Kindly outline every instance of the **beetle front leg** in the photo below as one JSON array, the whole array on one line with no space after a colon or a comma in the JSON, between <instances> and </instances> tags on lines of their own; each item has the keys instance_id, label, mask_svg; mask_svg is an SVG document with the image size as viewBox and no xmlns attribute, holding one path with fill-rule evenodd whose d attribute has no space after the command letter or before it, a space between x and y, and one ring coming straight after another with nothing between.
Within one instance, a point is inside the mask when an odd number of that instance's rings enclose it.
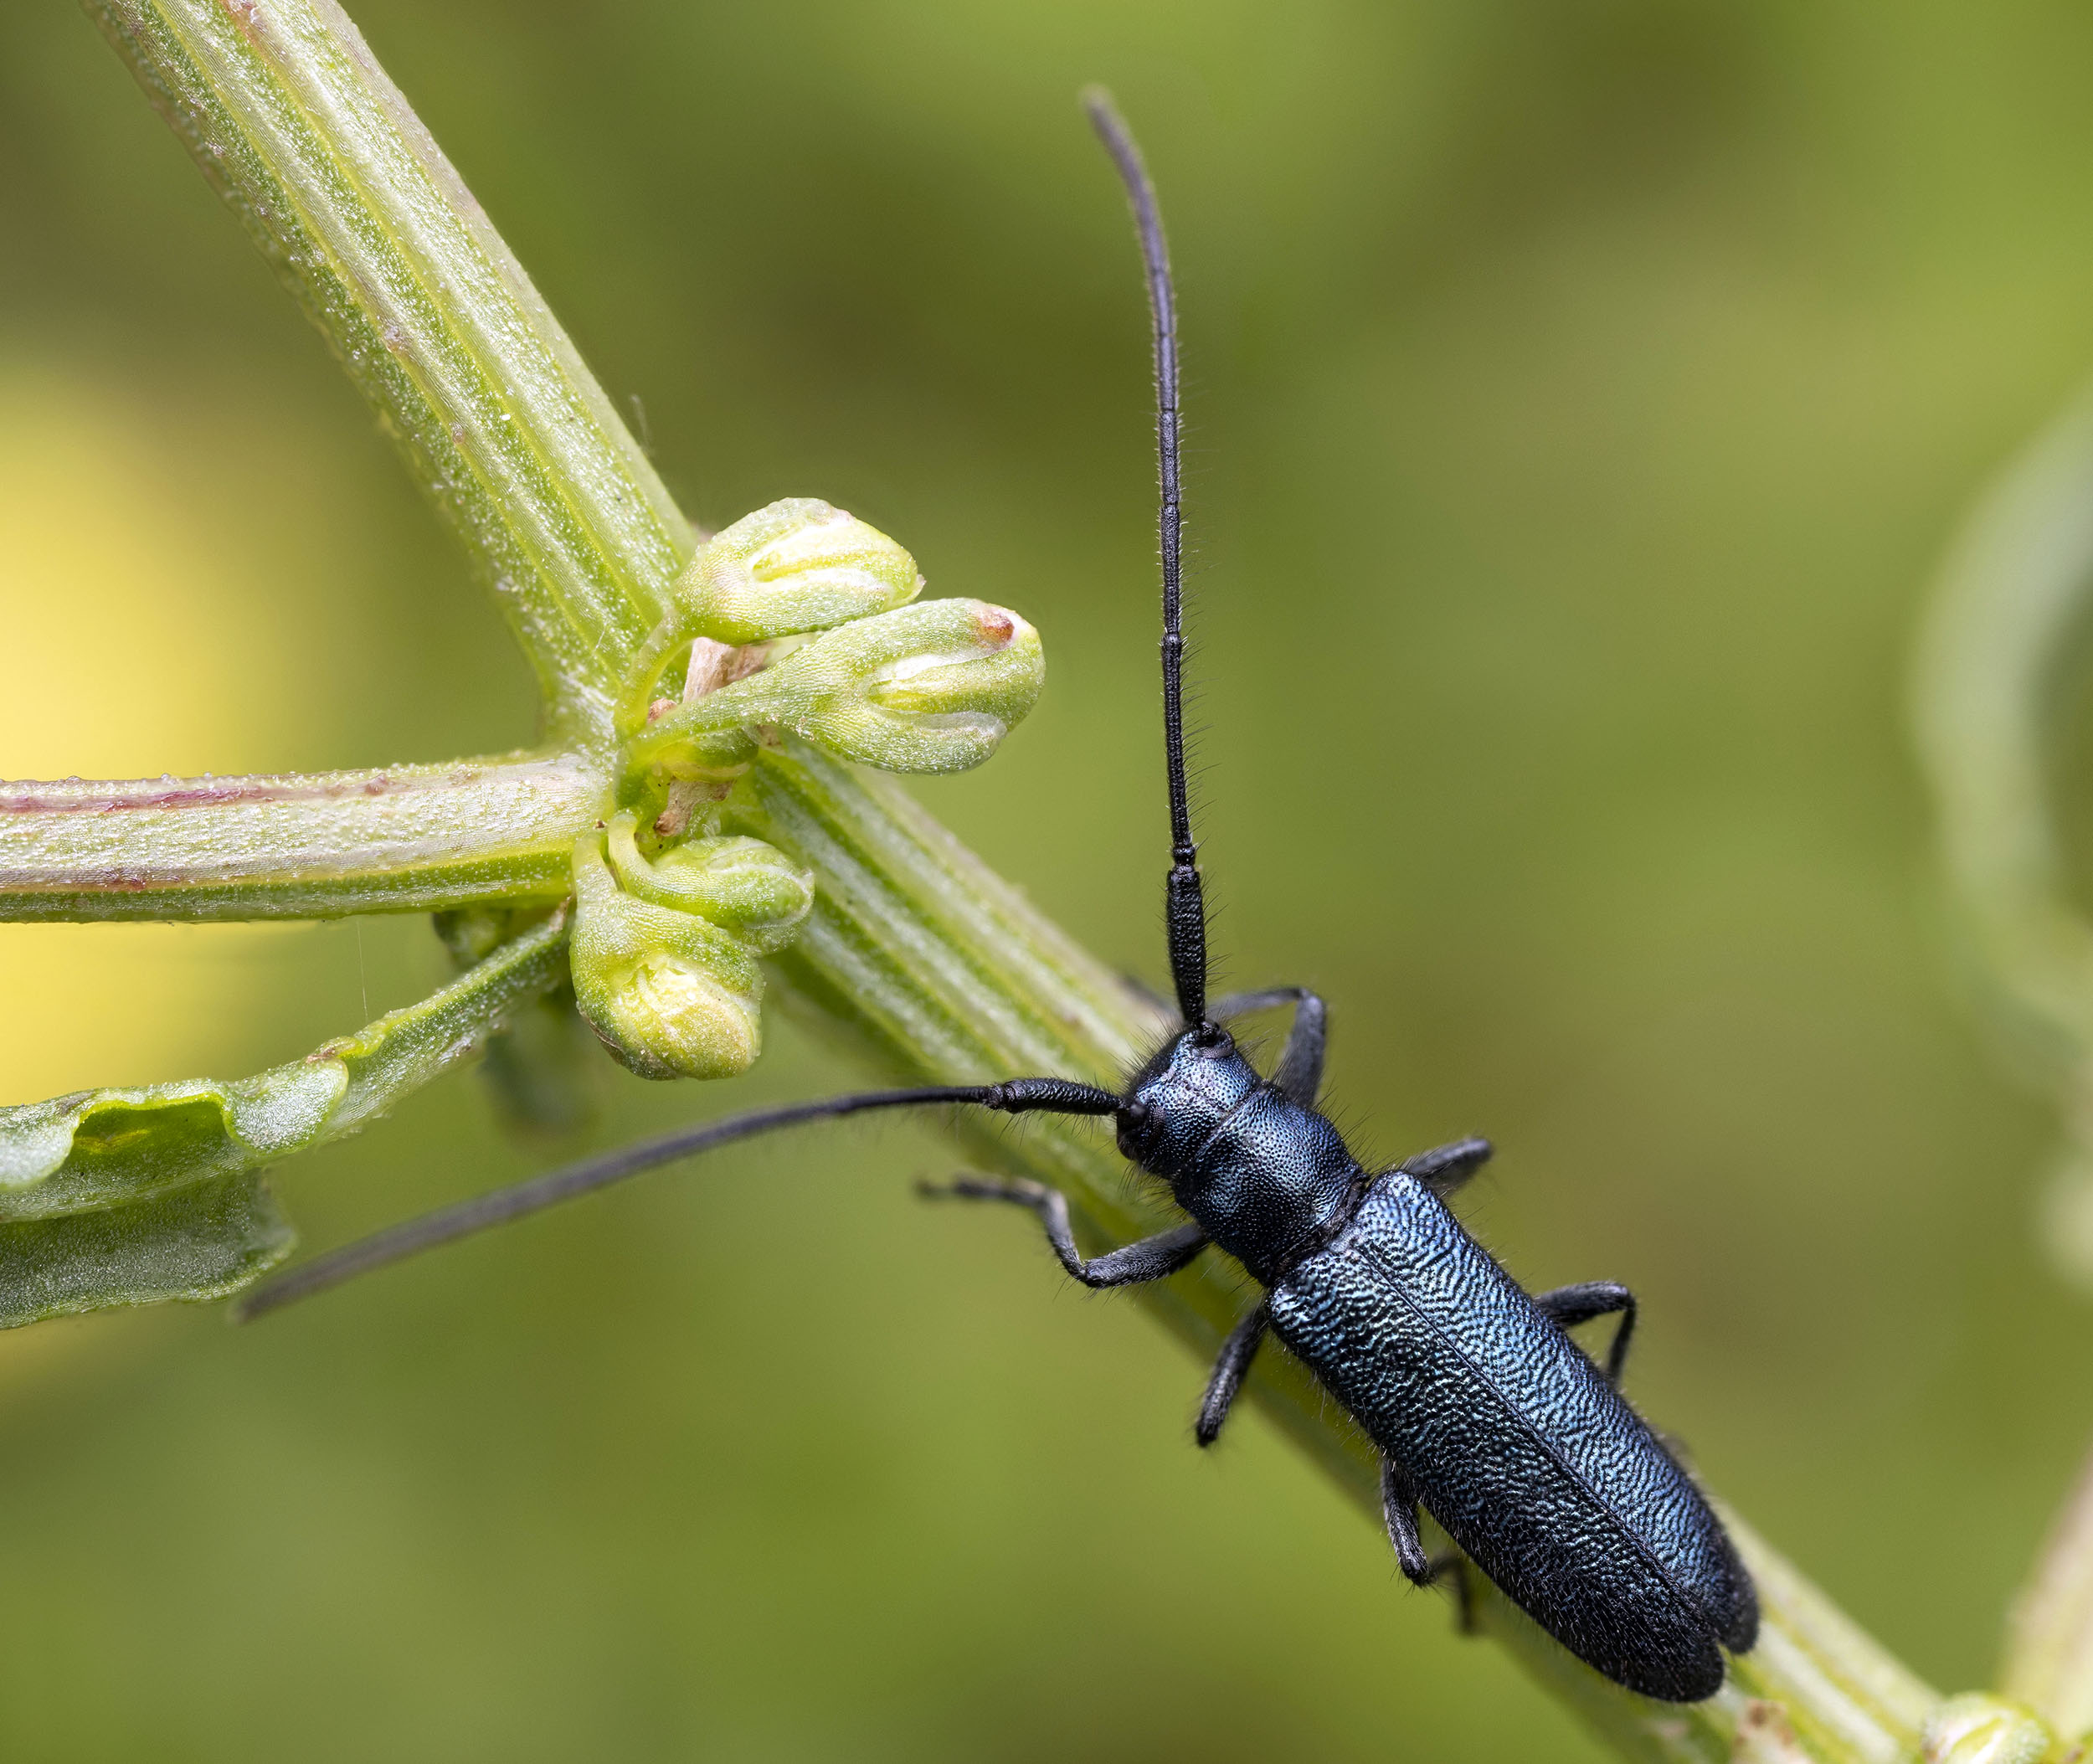
<instances>
[{"instance_id":1,"label":"beetle front leg","mask_svg":"<svg viewBox=\"0 0 2093 1764\"><path fill-rule=\"evenodd\" d=\"M1304 1108L1314 1108L1327 1051L1327 1007L1322 997L1302 987L1281 987L1229 995L1213 1003L1211 1013L1216 1021L1291 1003L1296 1007L1293 1021L1272 1080L1281 1092Z\"/></svg>"},{"instance_id":2,"label":"beetle front leg","mask_svg":"<svg viewBox=\"0 0 2093 1764\"><path fill-rule=\"evenodd\" d=\"M1047 1239L1065 1270L1084 1286L1098 1289L1144 1283L1164 1278L1187 1265L1206 1246L1208 1239L1197 1224L1189 1224L1139 1240L1086 1261L1079 1253L1073 1237L1067 1197L1059 1191L1031 1180L961 1175L947 1185L918 1183L918 1192L928 1198L959 1198L999 1201L1026 1207L1041 1218Z\"/></svg>"},{"instance_id":3,"label":"beetle front leg","mask_svg":"<svg viewBox=\"0 0 2093 1764\"><path fill-rule=\"evenodd\" d=\"M1617 1283L1597 1281L1567 1285L1534 1296L1534 1304L1566 1329L1604 1315L1617 1314L1622 1317L1608 1348L1604 1371L1609 1383L1618 1386L1637 1319L1637 1303L1630 1289Z\"/></svg>"}]
</instances>

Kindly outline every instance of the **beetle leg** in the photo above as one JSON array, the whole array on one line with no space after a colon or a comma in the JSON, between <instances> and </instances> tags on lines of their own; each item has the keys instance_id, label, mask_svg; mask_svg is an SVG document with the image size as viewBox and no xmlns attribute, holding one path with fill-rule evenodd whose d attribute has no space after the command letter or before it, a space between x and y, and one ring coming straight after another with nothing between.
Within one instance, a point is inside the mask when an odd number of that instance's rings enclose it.
<instances>
[{"instance_id":1,"label":"beetle leg","mask_svg":"<svg viewBox=\"0 0 2093 1764\"><path fill-rule=\"evenodd\" d=\"M1417 1494L1392 1458L1383 1457L1381 1485L1385 1525L1401 1571L1412 1583L1422 1587L1431 1584L1435 1570L1423 1547L1417 1518Z\"/></svg>"},{"instance_id":2,"label":"beetle leg","mask_svg":"<svg viewBox=\"0 0 2093 1764\"><path fill-rule=\"evenodd\" d=\"M1298 992L1293 1024L1273 1079L1281 1092L1304 1108L1314 1108L1319 1091L1327 1048L1327 1006L1318 995L1304 990Z\"/></svg>"},{"instance_id":3,"label":"beetle leg","mask_svg":"<svg viewBox=\"0 0 2093 1764\"><path fill-rule=\"evenodd\" d=\"M1079 1253L1072 1234L1067 1198L1059 1191L1024 1179L1003 1180L963 1174L947 1185L918 1184L918 1193L931 1198L952 1197L1000 1201L1029 1208L1041 1219L1048 1241L1067 1273L1088 1288L1101 1288L1137 1284L1161 1279L1185 1267L1205 1247L1208 1238L1196 1224L1189 1224L1134 1242L1087 1261Z\"/></svg>"},{"instance_id":4,"label":"beetle leg","mask_svg":"<svg viewBox=\"0 0 2093 1764\"><path fill-rule=\"evenodd\" d=\"M1458 1633L1469 1637L1479 1633L1476 1596L1468 1558L1458 1550L1451 1549L1431 1557L1428 1565L1430 1579L1434 1585L1449 1577L1453 1583L1457 1614L1456 1627Z\"/></svg>"},{"instance_id":5,"label":"beetle leg","mask_svg":"<svg viewBox=\"0 0 2093 1764\"><path fill-rule=\"evenodd\" d=\"M1569 1285L1533 1296L1535 1305L1566 1329L1607 1314L1618 1314L1621 1317L1607 1352L1604 1370L1609 1382L1618 1385L1636 1322L1638 1304L1630 1289L1617 1283L1597 1281Z\"/></svg>"},{"instance_id":6,"label":"beetle leg","mask_svg":"<svg viewBox=\"0 0 2093 1764\"><path fill-rule=\"evenodd\" d=\"M1206 1391L1196 1426L1196 1438L1201 1447L1211 1445L1217 1436L1266 1332L1269 1319L1268 1299L1262 1299L1242 1318L1224 1342Z\"/></svg>"},{"instance_id":7,"label":"beetle leg","mask_svg":"<svg viewBox=\"0 0 2093 1764\"><path fill-rule=\"evenodd\" d=\"M1382 1495L1385 1523L1402 1573L1417 1587L1429 1587L1451 1576L1457 1610L1457 1628L1461 1634L1472 1635L1478 1632L1476 1602L1467 1557L1456 1547L1427 1556L1417 1524L1416 1493L1392 1459L1383 1456Z\"/></svg>"},{"instance_id":8,"label":"beetle leg","mask_svg":"<svg viewBox=\"0 0 2093 1764\"><path fill-rule=\"evenodd\" d=\"M1396 1167L1399 1173L1408 1175L1443 1201L1468 1180L1491 1156L1494 1148L1487 1139L1471 1138L1453 1142L1413 1156Z\"/></svg>"},{"instance_id":9,"label":"beetle leg","mask_svg":"<svg viewBox=\"0 0 2093 1764\"><path fill-rule=\"evenodd\" d=\"M1327 1006L1319 995L1301 987L1280 987L1226 996L1213 1003L1211 1012L1216 1021L1290 1003L1296 1006L1293 1025L1272 1080L1286 1097L1304 1108L1314 1108L1319 1091L1327 1047Z\"/></svg>"}]
</instances>

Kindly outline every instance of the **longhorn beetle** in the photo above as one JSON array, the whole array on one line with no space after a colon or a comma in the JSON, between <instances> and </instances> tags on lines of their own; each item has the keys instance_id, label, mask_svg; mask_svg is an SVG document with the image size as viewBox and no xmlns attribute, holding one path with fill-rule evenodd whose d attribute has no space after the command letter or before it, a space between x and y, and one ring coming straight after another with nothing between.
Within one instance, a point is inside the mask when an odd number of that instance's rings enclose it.
<instances>
[{"instance_id":1,"label":"longhorn beetle","mask_svg":"<svg viewBox=\"0 0 2093 1764\"><path fill-rule=\"evenodd\" d=\"M1093 90L1084 106L1126 188L1143 253L1153 325L1160 460L1165 739L1172 851L1165 895L1168 954L1181 1026L1118 1093L1053 1076L852 1093L742 1114L661 1136L393 1227L255 1288L241 1310L251 1317L415 1252L532 1212L661 1164L771 1129L867 1111L959 1104L1012 1114L1036 1111L1111 1118L1123 1155L1168 1185L1187 1223L1087 1260L1077 1251L1064 1196L1035 1182L965 1176L934 1192L1031 1209L1067 1273L1093 1289L1167 1278L1211 1245L1232 1256L1265 1290L1221 1346L1196 1424L1201 1445L1214 1441L1268 1331L1302 1360L1379 1448L1386 1526L1402 1574L1421 1586L1436 1576L1417 1530L1421 1502L1473 1565L1573 1653L1619 1684L1654 1698L1687 1702L1712 1695L1724 1679L1722 1647L1748 1650L1758 1628L1756 1594L1730 1540L1687 1473L1617 1390L1637 1314L1626 1287L1592 1281L1530 1296L1462 1229L1445 1202L1491 1154L1487 1140L1465 1139L1369 1174L1315 1106L1325 1047L1324 1001L1293 986L1208 1001L1206 913L1187 800L1183 738L1177 334L1170 270L1153 188L1135 143L1106 95ZM1289 1003L1294 1019L1275 1072L1261 1077L1223 1025L1232 1017ZM1568 1338L1569 1326L1617 1314L1604 1372Z\"/></svg>"}]
</instances>

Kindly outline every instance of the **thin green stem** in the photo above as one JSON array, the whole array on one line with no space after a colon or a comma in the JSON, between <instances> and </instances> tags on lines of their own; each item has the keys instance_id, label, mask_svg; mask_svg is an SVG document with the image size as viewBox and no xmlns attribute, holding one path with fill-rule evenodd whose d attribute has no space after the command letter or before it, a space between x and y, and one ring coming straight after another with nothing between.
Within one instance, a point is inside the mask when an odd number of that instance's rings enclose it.
<instances>
[{"instance_id":1,"label":"thin green stem","mask_svg":"<svg viewBox=\"0 0 2093 1764\"><path fill-rule=\"evenodd\" d=\"M373 912L424 911L480 902L562 898L568 890L568 855L574 836L594 819L604 788L602 775L575 757L551 756L303 775L0 784L0 920L59 920L317 918Z\"/></svg>"},{"instance_id":2,"label":"thin green stem","mask_svg":"<svg viewBox=\"0 0 2093 1764\"><path fill-rule=\"evenodd\" d=\"M553 733L600 746L608 738L612 706L604 682L620 678L659 616L666 587L693 544L689 528L513 256L347 18L328 0L86 0L90 10L400 444L413 473L456 529L540 674Z\"/></svg>"}]
</instances>

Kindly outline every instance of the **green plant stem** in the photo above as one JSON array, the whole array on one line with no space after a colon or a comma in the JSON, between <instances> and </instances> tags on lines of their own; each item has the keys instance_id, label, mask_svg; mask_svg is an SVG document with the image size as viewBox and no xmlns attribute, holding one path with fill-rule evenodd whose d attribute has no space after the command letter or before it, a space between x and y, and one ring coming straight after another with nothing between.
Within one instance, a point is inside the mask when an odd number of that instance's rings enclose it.
<instances>
[{"instance_id":1,"label":"green plant stem","mask_svg":"<svg viewBox=\"0 0 2093 1764\"><path fill-rule=\"evenodd\" d=\"M568 890L568 854L574 836L594 818L605 787L602 775L578 758L509 759L317 774L0 784L0 917L18 920L316 918L372 912L428 910L481 901L563 897Z\"/></svg>"},{"instance_id":2,"label":"green plant stem","mask_svg":"<svg viewBox=\"0 0 2093 1764\"><path fill-rule=\"evenodd\" d=\"M2013 1611L1999 1675L2001 1693L2034 1710L2065 1735L2093 1731L2093 1458L2089 1458L2056 1520L2037 1563Z\"/></svg>"},{"instance_id":3,"label":"green plant stem","mask_svg":"<svg viewBox=\"0 0 2093 1764\"><path fill-rule=\"evenodd\" d=\"M600 745L608 737L612 707L603 682L620 677L658 618L666 589L693 544L688 527L512 254L346 16L329 0L86 0L89 9L404 449L410 469L459 532L539 672L554 736Z\"/></svg>"},{"instance_id":4,"label":"green plant stem","mask_svg":"<svg viewBox=\"0 0 2093 1764\"><path fill-rule=\"evenodd\" d=\"M690 548L690 531L493 231L347 22L327 0L87 0L144 85L336 349L500 595L542 676L561 738L599 751L627 666L655 623L670 575ZM893 1073L946 1083L1041 1070L1111 1078L1159 1031L1161 1021L892 787L797 748L767 752L731 805L741 824L812 864L821 887L814 921L778 969L802 1003ZM1931 1693L1741 1529L1765 1602L1766 1639L1722 1696L1690 1710L1640 1700L1598 1679L1490 1597L1484 1625L1628 1756L1715 1761L1732 1755L1883 1761L1910 1752ZM1132 1231L1154 1214L1097 1129L1047 1120L1020 1133L969 1138L974 1158L1066 1185L1093 1239ZM1265 1354L1252 1383L1255 1401L1370 1510L1374 1472L1352 1431L1286 1355ZM1238 1283L1210 1256L1148 1300L1170 1328L1203 1354L1242 1301Z\"/></svg>"}]
</instances>

